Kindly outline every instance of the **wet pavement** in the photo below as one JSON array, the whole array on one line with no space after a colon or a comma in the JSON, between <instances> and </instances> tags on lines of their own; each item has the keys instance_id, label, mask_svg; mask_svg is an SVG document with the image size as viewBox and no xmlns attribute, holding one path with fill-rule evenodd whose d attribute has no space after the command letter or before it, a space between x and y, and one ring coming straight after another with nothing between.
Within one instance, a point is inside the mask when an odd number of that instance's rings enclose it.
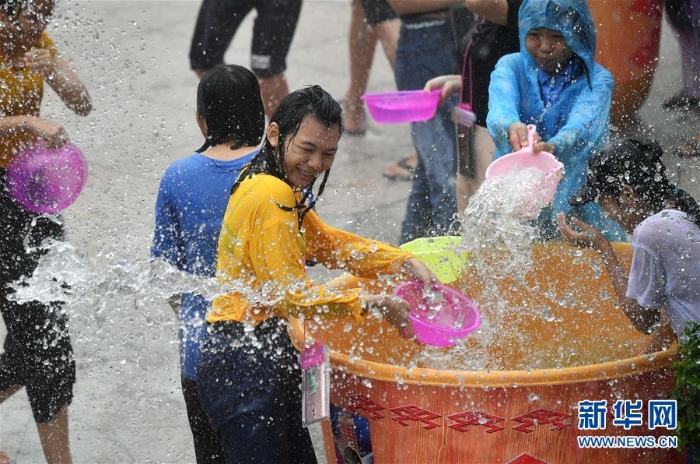
<instances>
[{"instance_id":1,"label":"wet pavement","mask_svg":"<svg viewBox=\"0 0 700 464\"><path fill-rule=\"evenodd\" d=\"M91 90L95 111L85 119L65 113L61 103L48 90L43 115L62 121L89 161L90 177L82 196L64 214L70 241L88 256L99 256L119 262L147 260L153 225L153 207L161 173L172 160L188 155L202 143L194 120L196 79L189 69L187 55L199 1L59 1L57 16L48 29L65 57L74 59L75 68ZM71 332L78 365L78 380L70 413L71 446L75 463L142 462L194 463L192 445L179 382L176 320L166 303L120 302L116 305L71 310ZM389 242L397 242L409 184L381 178L382 167L412 152L407 125L382 126L370 121L368 133L363 137L344 136L323 200L318 205L319 212L329 223ZM349 1L306 1L288 60L288 78L291 88L318 83L340 99L348 83L347 34L350 10ZM640 125L667 148L681 138L700 132L700 118L697 114L661 111L661 102L681 88L678 48L664 24L660 62L650 96L639 113ZM43 456L25 393L21 391L0 406L0 448L9 454L14 463L43 462ZM668 168L682 187L700 199L699 159L681 160L666 156ZM248 65L253 15L245 20L227 55L227 61ZM368 92L394 88L392 72L378 46Z\"/></svg>"}]
</instances>

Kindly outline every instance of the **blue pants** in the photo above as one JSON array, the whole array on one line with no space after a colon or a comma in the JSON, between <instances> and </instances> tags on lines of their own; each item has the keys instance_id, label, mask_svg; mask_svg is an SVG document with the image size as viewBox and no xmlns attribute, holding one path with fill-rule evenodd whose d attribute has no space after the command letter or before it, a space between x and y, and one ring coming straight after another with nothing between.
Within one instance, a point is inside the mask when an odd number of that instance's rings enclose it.
<instances>
[{"instance_id":1,"label":"blue pants","mask_svg":"<svg viewBox=\"0 0 700 464\"><path fill-rule=\"evenodd\" d=\"M198 385L196 381L188 378L183 375L181 378L182 389L185 402L188 420L192 434L196 460L196 464L217 464L224 463L224 453L218 435L212 428L206 415L203 410L201 405Z\"/></svg>"},{"instance_id":2,"label":"blue pants","mask_svg":"<svg viewBox=\"0 0 700 464\"><path fill-rule=\"evenodd\" d=\"M227 463L261 463L265 464L292 463L316 463L316 458L308 430L302 426L301 372L298 365L298 355L288 336L286 320L271 318L258 325L254 331L244 332L244 325L236 322L222 322L209 325L202 349L202 353L197 373L201 404L211 423L213 429L219 433Z\"/></svg>"},{"instance_id":3,"label":"blue pants","mask_svg":"<svg viewBox=\"0 0 700 464\"><path fill-rule=\"evenodd\" d=\"M419 159L408 201L405 218L402 224L401 243L421 237L445 235L456 232L456 166L457 154L455 125L451 118L451 112L457 101L456 96L438 108L436 115L429 121L411 123L411 136ZM397 89L402 90L413 90L422 89L428 80L441 75L458 73L458 66L455 58L453 37L449 24L446 20L423 18L402 19L402 23L394 70Z\"/></svg>"}]
</instances>

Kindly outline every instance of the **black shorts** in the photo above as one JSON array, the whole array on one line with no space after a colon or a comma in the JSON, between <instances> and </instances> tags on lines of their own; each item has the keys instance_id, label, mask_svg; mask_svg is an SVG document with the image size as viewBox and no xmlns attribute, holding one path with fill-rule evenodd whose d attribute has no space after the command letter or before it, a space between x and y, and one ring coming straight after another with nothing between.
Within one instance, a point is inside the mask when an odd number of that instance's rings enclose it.
<instances>
[{"instance_id":1,"label":"black shorts","mask_svg":"<svg viewBox=\"0 0 700 464\"><path fill-rule=\"evenodd\" d=\"M362 4L365 14L365 19L368 25L373 27L383 22L397 18L398 16L391 6L388 4L387 0L362 0Z\"/></svg>"},{"instance_id":2,"label":"black shorts","mask_svg":"<svg viewBox=\"0 0 700 464\"><path fill-rule=\"evenodd\" d=\"M251 52L251 70L260 78L270 77L286 71L286 59L296 28L301 10L302 0L203 0L199 13L190 47L190 65L193 70L208 70L223 62L224 56L235 34L245 17L253 8L258 12L254 24Z\"/></svg>"},{"instance_id":3,"label":"black shorts","mask_svg":"<svg viewBox=\"0 0 700 464\"><path fill-rule=\"evenodd\" d=\"M71 403L76 375L73 352L67 330L67 318L59 301L46 306L36 301L19 304L7 298L14 291L6 285L32 273L43 251L34 248L46 238L63 239L63 229L61 225L45 217L38 216L21 208L9 195L5 189L5 171L0 168L0 208L2 212L0 219L0 309L7 332L3 352L0 356L0 392L14 385L25 385L35 421L40 423L52 420L62 407Z\"/></svg>"},{"instance_id":4,"label":"black shorts","mask_svg":"<svg viewBox=\"0 0 700 464\"><path fill-rule=\"evenodd\" d=\"M35 302L20 305L7 301L6 293L2 293L0 310L7 329L7 334L4 345L4 351L0 356L0 392L14 385L21 385L25 386L35 422L42 423L52 420L61 409L71 403L73 396L73 386L76 380L76 373L73 352L66 326L67 318L59 302L48 306Z\"/></svg>"}]
</instances>

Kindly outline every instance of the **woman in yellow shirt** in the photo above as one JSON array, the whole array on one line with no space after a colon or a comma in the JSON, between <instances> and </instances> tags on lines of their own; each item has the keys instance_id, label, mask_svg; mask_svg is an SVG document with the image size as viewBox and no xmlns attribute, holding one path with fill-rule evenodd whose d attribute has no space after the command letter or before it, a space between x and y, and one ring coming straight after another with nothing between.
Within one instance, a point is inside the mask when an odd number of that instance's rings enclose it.
<instances>
[{"instance_id":1,"label":"woman in yellow shirt","mask_svg":"<svg viewBox=\"0 0 700 464\"><path fill-rule=\"evenodd\" d=\"M399 298L386 295L363 295L359 289L339 290L330 285L317 285L308 279L305 272L306 259L312 259L329 268L343 269L359 277L397 276L431 281L434 277L423 264L402 250L325 225L313 209L312 188L318 176L322 179L316 199L322 194L342 134L341 109L330 95L317 85L293 92L284 99L271 119L260 153L242 173L232 190L219 238L217 267L219 277L228 292L214 299L207 320L209 324L198 370L202 406L221 437L227 462L283 463L316 461L308 431L301 426L300 372L296 352L288 336L286 320L290 317L361 317L374 307L406 336L412 335L407 316L408 304Z\"/></svg>"},{"instance_id":2,"label":"woman in yellow shirt","mask_svg":"<svg viewBox=\"0 0 700 464\"><path fill-rule=\"evenodd\" d=\"M75 370L72 349L66 326L66 316L58 301L46 306L36 301L20 304L7 298L12 291L5 285L32 273L42 252L38 247L45 238L63 239L63 227L60 220L41 216L23 209L5 189L6 168L15 153L38 138L44 139L49 146L60 146L68 140L63 125L40 117L40 110L45 81L68 107L79 115L87 115L92 109L87 89L65 61L59 57L54 44L45 31L54 7L54 0L0 0L0 308L7 331L3 351L0 355L0 403L25 386L47 463L71 463L68 434L68 406L72 401Z\"/></svg>"}]
</instances>

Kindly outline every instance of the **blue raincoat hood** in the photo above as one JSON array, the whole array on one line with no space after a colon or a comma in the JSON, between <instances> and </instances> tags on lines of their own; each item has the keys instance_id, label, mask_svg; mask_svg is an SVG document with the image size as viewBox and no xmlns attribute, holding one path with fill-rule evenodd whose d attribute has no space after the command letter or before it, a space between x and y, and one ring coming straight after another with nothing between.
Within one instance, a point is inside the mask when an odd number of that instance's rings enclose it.
<instances>
[{"instance_id":1,"label":"blue raincoat hood","mask_svg":"<svg viewBox=\"0 0 700 464\"><path fill-rule=\"evenodd\" d=\"M596 34L594 23L585 0L527 0L522 3L519 13L520 50L532 66L537 66L530 56L525 47L525 38L530 30L538 28L545 28L560 31L569 47L585 62L587 76L593 70L595 58Z\"/></svg>"}]
</instances>

